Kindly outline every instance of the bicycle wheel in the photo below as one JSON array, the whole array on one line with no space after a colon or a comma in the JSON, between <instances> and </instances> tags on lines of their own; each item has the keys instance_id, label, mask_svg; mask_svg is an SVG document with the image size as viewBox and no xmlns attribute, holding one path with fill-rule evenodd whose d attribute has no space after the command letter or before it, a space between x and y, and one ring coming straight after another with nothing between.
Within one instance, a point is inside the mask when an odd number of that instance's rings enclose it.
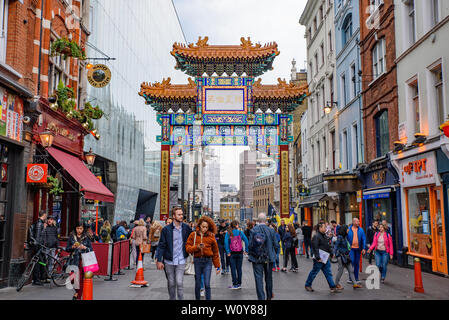
<instances>
[{"instance_id":1,"label":"bicycle wheel","mask_svg":"<svg viewBox=\"0 0 449 320\"><path fill-rule=\"evenodd\" d=\"M32 274L33 271L37 260L33 257L33 258L27 266L24 272L18 282L16 289L18 292L22 289L25 284L29 279Z\"/></svg>"},{"instance_id":2,"label":"bicycle wheel","mask_svg":"<svg viewBox=\"0 0 449 320\"><path fill-rule=\"evenodd\" d=\"M66 266L68 258L69 257L65 257L58 260L54 260L54 262L52 270L50 274L50 277L55 285L58 287L62 287L66 285L67 277L68 279L69 275L66 271Z\"/></svg>"}]
</instances>

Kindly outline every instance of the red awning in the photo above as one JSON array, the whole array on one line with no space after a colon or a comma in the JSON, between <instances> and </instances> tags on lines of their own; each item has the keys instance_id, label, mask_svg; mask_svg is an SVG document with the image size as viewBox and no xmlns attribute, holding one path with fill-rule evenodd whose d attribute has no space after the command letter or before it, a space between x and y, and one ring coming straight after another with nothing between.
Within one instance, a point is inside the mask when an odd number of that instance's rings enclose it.
<instances>
[{"instance_id":1,"label":"red awning","mask_svg":"<svg viewBox=\"0 0 449 320\"><path fill-rule=\"evenodd\" d=\"M84 198L88 199L109 202L114 202L114 196L108 188L101 182L95 176L85 165L80 159L56 148L49 147L47 150L50 154L82 187L81 190L84 194Z\"/></svg>"}]
</instances>

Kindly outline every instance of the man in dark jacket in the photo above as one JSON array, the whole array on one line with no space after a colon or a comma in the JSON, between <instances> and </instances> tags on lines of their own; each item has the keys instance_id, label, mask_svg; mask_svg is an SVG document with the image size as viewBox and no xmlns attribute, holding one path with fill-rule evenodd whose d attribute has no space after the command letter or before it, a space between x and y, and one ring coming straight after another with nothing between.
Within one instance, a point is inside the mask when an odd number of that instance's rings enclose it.
<instances>
[{"instance_id":1,"label":"man in dark jacket","mask_svg":"<svg viewBox=\"0 0 449 320\"><path fill-rule=\"evenodd\" d=\"M118 240L116 235L117 229L121 226L121 222L122 221L118 220L116 221L116 225L112 226L111 231L111 237L114 243L115 242Z\"/></svg>"},{"instance_id":2,"label":"man in dark jacket","mask_svg":"<svg viewBox=\"0 0 449 320\"><path fill-rule=\"evenodd\" d=\"M221 274L229 273L230 265L230 259L227 255L225 251L224 240L225 242L225 236L227 232L228 227L226 224L225 220L222 219L218 222L220 223L217 229L217 231L216 240L219 248L219 252L221 261Z\"/></svg>"},{"instance_id":3,"label":"man in dark jacket","mask_svg":"<svg viewBox=\"0 0 449 320\"><path fill-rule=\"evenodd\" d=\"M330 259L331 249L329 241L325 234L326 230L326 224L321 222L318 225L318 229L315 235L312 240L312 248L313 264L313 268L310 273L305 284L305 289L310 292L314 291L311 286L313 281L320 271L323 271L331 291L331 293L339 293L333 280L331 268Z\"/></svg>"},{"instance_id":4,"label":"man in dark jacket","mask_svg":"<svg viewBox=\"0 0 449 320\"><path fill-rule=\"evenodd\" d=\"M58 232L58 227L57 229L55 218L52 216L48 216L47 219L45 228L43 232L43 245L50 249L48 253L53 257L56 257L56 251L59 245ZM53 265L54 264L50 263L49 266L49 270L50 272Z\"/></svg>"},{"instance_id":5,"label":"man in dark jacket","mask_svg":"<svg viewBox=\"0 0 449 320\"><path fill-rule=\"evenodd\" d=\"M46 211L40 211L38 220L35 223L34 234L30 236L34 239L35 244L33 251L33 256L41 248L37 245L44 245L44 232L47 215ZM41 278L44 274L42 265L38 263L35 267L33 271L33 280L32 285L42 286Z\"/></svg>"},{"instance_id":6,"label":"man in dark jacket","mask_svg":"<svg viewBox=\"0 0 449 320\"><path fill-rule=\"evenodd\" d=\"M304 246L306 254L307 259L309 259L309 249L311 246L311 239L312 229L309 225L308 227L308 222L306 219L303 223L302 229L304 240Z\"/></svg>"},{"instance_id":7,"label":"man in dark jacket","mask_svg":"<svg viewBox=\"0 0 449 320\"><path fill-rule=\"evenodd\" d=\"M379 222L378 220L374 220L372 224L372 226L368 227L367 232L367 247L369 248L373 242L375 234L378 230L378 228L377 230ZM374 253L370 251L369 256L369 264L373 263L372 262L373 257Z\"/></svg>"},{"instance_id":8,"label":"man in dark jacket","mask_svg":"<svg viewBox=\"0 0 449 320\"><path fill-rule=\"evenodd\" d=\"M169 300L176 300L176 294L177 296L178 300L183 300L183 282L186 260L188 256L185 247L188 237L192 231L190 227L185 223L183 223L183 211L181 207L177 207L172 209L173 222L163 228L161 234L157 251L157 270L165 270L168 283Z\"/></svg>"},{"instance_id":9,"label":"man in dark jacket","mask_svg":"<svg viewBox=\"0 0 449 320\"><path fill-rule=\"evenodd\" d=\"M259 213L258 218L258 224L250 230L249 247L249 256L248 260L252 262L258 300L271 300L273 296L272 271L273 265L276 259L276 252L280 252L279 244L276 238L274 229L270 228L266 225L266 217L265 213ZM258 244L261 238L263 234L265 239L263 244ZM266 294L265 296L263 280L265 274L265 284ZM260 253L263 253L264 257L260 257Z\"/></svg>"}]
</instances>

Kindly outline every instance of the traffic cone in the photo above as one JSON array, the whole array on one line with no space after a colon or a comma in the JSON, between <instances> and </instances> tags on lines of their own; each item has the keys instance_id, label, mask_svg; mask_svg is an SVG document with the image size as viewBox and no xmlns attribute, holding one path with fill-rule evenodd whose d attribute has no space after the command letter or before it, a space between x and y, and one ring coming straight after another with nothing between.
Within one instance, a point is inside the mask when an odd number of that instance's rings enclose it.
<instances>
[{"instance_id":1,"label":"traffic cone","mask_svg":"<svg viewBox=\"0 0 449 320\"><path fill-rule=\"evenodd\" d=\"M414 261L414 268L415 282L415 286L414 291L420 293L424 293L424 290L422 280L421 265L420 260L419 258L415 258Z\"/></svg>"},{"instance_id":2,"label":"traffic cone","mask_svg":"<svg viewBox=\"0 0 449 320\"><path fill-rule=\"evenodd\" d=\"M93 283L92 279L93 277L93 273L90 271L89 271L85 273L83 281L83 287L82 300L93 300Z\"/></svg>"},{"instance_id":3,"label":"traffic cone","mask_svg":"<svg viewBox=\"0 0 449 320\"><path fill-rule=\"evenodd\" d=\"M147 286L148 282L144 280L143 265L142 256L141 252L139 252L139 256L135 280L131 281L131 284L143 286Z\"/></svg>"}]
</instances>

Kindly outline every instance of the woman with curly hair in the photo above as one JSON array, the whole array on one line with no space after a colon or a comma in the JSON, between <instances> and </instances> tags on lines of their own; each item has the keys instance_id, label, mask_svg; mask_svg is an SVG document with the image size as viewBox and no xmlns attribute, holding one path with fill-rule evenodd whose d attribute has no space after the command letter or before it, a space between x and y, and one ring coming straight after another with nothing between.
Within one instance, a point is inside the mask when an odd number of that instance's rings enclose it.
<instances>
[{"instance_id":1,"label":"woman with curly hair","mask_svg":"<svg viewBox=\"0 0 449 320\"><path fill-rule=\"evenodd\" d=\"M206 297L206 300L211 300L211 295L210 280L212 268L212 263L216 269L216 274L220 274L220 262L218 245L215 238L216 231L216 226L214 222L210 217L202 216L199 220L195 231L190 234L186 243L186 251L190 254L194 254L195 282L195 296L196 300L201 300L201 277L204 276L204 281Z\"/></svg>"}]
</instances>

